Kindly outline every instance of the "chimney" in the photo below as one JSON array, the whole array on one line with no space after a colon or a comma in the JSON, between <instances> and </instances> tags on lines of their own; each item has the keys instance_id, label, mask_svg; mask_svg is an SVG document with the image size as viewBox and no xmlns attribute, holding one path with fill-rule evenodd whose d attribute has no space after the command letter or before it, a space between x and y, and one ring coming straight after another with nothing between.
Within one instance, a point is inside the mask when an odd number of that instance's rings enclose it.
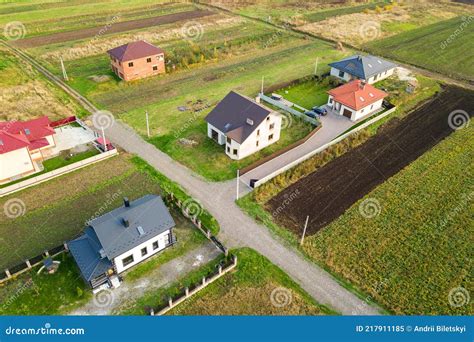
<instances>
[{"instance_id":1,"label":"chimney","mask_svg":"<svg viewBox=\"0 0 474 342\"><path fill-rule=\"evenodd\" d=\"M255 100L256 103L260 104L261 103L260 96L257 96Z\"/></svg>"},{"instance_id":2,"label":"chimney","mask_svg":"<svg viewBox=\"0 0 474 342\"><path fill-rule=\"evenodd\" d=\"M126 229L127 228L130 226L129 220L125 219L127 218L122 218L122 223Z\"/></svg>"},{"instance_id":3,"label":"chimney","mask_svg":"<svg viewBox=\"0 0 474 342\"><path fill-rule=\"evenodd\" d=\"M130 202L128 198L129 197L125 197L123 198L124 206L126 207L130 207Z\"/></svg>"}]
</instances>

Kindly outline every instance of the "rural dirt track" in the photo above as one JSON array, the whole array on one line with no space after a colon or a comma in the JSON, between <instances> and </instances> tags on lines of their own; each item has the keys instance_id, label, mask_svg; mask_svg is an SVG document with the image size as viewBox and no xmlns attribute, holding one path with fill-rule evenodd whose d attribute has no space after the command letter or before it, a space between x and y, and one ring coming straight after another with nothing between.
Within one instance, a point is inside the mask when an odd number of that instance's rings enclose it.
<instances>
[{"instance_id":1,"label":"rural dirt track","mask_svg":"<svg viewBox=\"0 0 474 342\"><path fill-rule=\"evenodd\" d=\"M149 18L128 21L115 23L107 28L104 34L120 33L121 32L172 23L177 21L190 20L199 18L215 14L215 12L204 10L193 10ZM27 38L15 41L13 45L17 47L28 48L63 42L72 41L97 36L105 26L103 26L82 29L73 31L55 33L50 35Z\"/></svg>"},{"instance_id":2,"label":"rural dirt track","mask_svg":"<svg viewBox=\"0 0 474 342\"><path fill-rule=\"evenodd\" d=\"M402 120L394 120L376 135L360 146L329 163L317 171L297 182L270 200L267 205L272 212L285 203L285 209L277 216L277 220L283 225L294 231L301 231L301 222L305 221L307 215L310 216L307 233L313 234L340 216L354 203L380 184L398 172L450 134L453 130L448 123L448 115L455 110L464 110L472 115L474 111L474 92L453 86L449 86L434 99L415 110ZM296 193L300 195L292 196L292 201L286 201L291 195Z\"/></svg>"}]
</instances>

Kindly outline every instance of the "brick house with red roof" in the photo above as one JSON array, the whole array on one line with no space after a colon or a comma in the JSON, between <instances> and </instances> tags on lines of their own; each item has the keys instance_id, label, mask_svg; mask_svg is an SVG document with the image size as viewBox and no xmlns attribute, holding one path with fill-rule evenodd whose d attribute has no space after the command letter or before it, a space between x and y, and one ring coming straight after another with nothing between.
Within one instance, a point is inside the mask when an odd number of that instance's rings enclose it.
<instances>
[{"instance_id":1,"label":"brick house with red roof","mask_svg":"<svg viewBox=\"0 0 474 342\"><path fill-rule=\"evenodd\" d=\"M51 150L56 145L54 137L55 131L50 125L51 123L48 117L44 116L39 118L23 122L16 121L6 122L0 122L0 184L9 182L35 172L39 171L37 161L41 161L52 154Z\"/></svg>"},{"instance_id":2,"label":"brick house with red roof","mask_svg":"<svg viewBox=\"0 0 474 342\"><path fill-rule=\"evenodd\" d=\"M138 41L119 46L107 51L111 60L111 68L116 75L123 80L130 81L165 73L165 68L164 51L160 48L148 43L144 41Z\"/></svg>"},{"instance_id":3,"label":"brick house with red roof","mask_svg":"<svg viewBox=\"0 0 474 342\"><path fill-rule=\"evenodd\" d=\"M348 83L328 91L329 96L327 105L335 112L348 118L352 121L356 121L373 113L381 109L382 107L383 100L388 94L361 80L355 80Z\"/></svg>"}]
</instances>

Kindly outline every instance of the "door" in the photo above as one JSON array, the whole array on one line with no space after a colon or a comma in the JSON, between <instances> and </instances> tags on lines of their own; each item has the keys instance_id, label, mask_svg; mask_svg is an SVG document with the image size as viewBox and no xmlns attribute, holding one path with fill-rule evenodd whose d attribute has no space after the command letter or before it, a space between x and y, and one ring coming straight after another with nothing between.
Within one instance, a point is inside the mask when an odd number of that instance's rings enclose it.
<instances>
[{"instance_id":1,"label":"door","mask_svg":"<svg viewBox=\"0 0 474 342\"><path fill-rule=\"evenodd\" d=\"M218 141L218 136L219 136L218 132L217 132L214 130L212 130L211 136L212 134L212 139L216 141L217 143Z\"/></svg>"},{"instance_id":2,"label":"door","mask_svg":"<svg viewBox=\"0 0 474 342\"><path fill-rule=\"evenodd\" d=\"M344 107L343 115L348 118L351 119L352 113L351 111L345 108Z\"/></svg>"}]
</instances>

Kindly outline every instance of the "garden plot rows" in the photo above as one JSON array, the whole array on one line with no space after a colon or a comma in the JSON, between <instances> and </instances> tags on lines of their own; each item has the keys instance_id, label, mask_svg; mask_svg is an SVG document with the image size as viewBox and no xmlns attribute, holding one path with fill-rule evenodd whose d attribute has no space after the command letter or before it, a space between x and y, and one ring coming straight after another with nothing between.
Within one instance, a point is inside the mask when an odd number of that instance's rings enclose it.
<instances>
[{"instance_id":1,"label":"garden plot rows","mask_svg":"<svg viewBox=\"0 0 474 342\"><path fill-rule=\"evenodd\" d=\"M387 180L450 134L453 130L449 124L448 117L451 112L461 109L472 114L474 107L474 93L464 89L450 86L443 91L437 97L414 111L401 121L394 121L367 142L335 160L286 189L267 203L268 209L273 212L284 206L285 210L278 210L279 214L276 218L282 225L299 234L307 216L310 216L307 234L312 235L344 213L350 206L378 185Z\"/></svg>"}]
</instances>

